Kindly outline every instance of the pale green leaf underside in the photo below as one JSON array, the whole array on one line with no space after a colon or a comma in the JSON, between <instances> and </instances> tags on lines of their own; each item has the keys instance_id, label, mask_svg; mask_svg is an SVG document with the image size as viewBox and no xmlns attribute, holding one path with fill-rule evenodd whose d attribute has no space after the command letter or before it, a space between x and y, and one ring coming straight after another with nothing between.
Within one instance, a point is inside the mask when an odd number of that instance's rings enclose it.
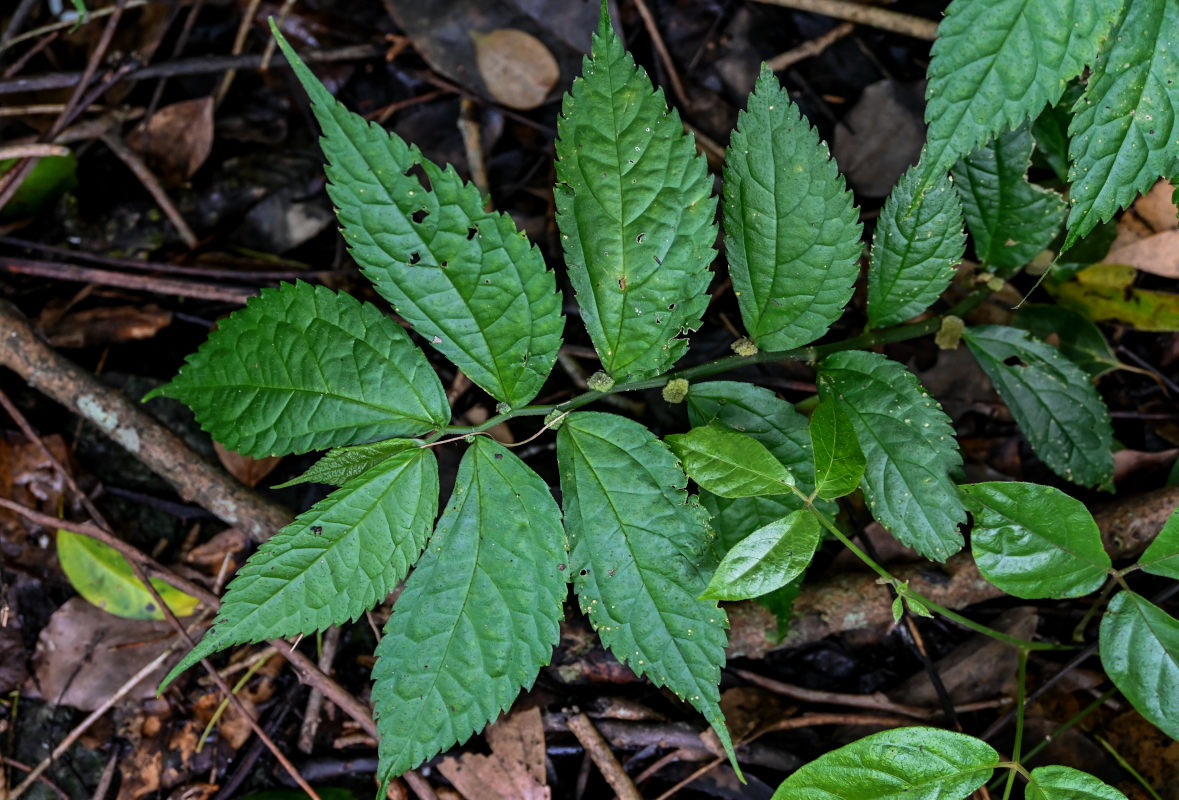
<instances>
[{"instance_id":1,"label":"pale green leaf underside","mask_svg":"<svg viewBox=\"0 0 1179 800\"><path fill-rule=\"evenodd\" d=\"M1060 765L1050 765L1032 770L1025 796L1028 800L1126 800L1126 796L1121 792L1089 774L1071 767Z\"/></svg>"},{"instance_id":2,"label":"pale green leaf underside","mask_svg":"<svg viewBox=\"0 0 1179 800\"><path fill-rule=\"evenodd\" d=\"M795 482L793 477L765 446L748 435L716 423L695 427L687 433L667 436L665 441L682 463L684 471L702 488L722 497L737 498L788 493Z\"/></svg>"},{"instance_id":3,"label":"pale green leaf underside","mask_svg":"<svg viewBox=\"0 0 1179 800\"><path fill-rule=\"evenodd\" d=\"M731 744L720 707L718 683L725 656L727 617L714 601L698 600L715 565L706 513L684 492L686 479L670 450L641 424L610 414L579 412L570 416L557 434L561 486L571 550L570 570L578 600L606 647L637 673L683 697L708 720L731 755Z\"/></svg>"},{"instance_id":4,"label":"pale green leaf underside","mask_svg":"<svg viewBox=\"0 0 1179 800\"><path fill-rule=\"evenodd\" d=\"M966 157L954 167L953 174L978 260L993 269L1010 270L1026 264L1054 240L1067 208L1059 193L1030 184L1026 177L1034 142L1028 126L1002 133Z\"/></svg>"},{"instance_id":5,"label":"pale green leaf underside","mask_svg":"<svg viewBox=\"0 0 1179 800\"><path fill-rule=\"evenodd\" d=\"M733 134L726 155L723 210L727 259L742 318L750 338L763 350L784 350L807 344L822 336L841 315L858 277L862 227L850 195L826 146L765 65Z\"/></svg>"},{"instance_id":6,"label":"pale green leaf underside","mask_svg":"<svg viewBox=\"0 0 1179 800\"><path fill-rule=\"evenodd\" d=\"M1179 739L1179 622L1165 612L1136 593L1124 590L1115 596L1101 622L1099 640L1101 661L1107 673L1116 686L1143 716L1170 736Z\"/></svg>"},{"instance_id":7,"label":"pale green leaf underside","mask_svg":"<svg viewBox=\"0 0 1179 800\"><path fill-rule=\"evenodd\" d=\"M1110 44L1094 66L1084 96L1076 104L1070 130L1070 178L1071 184L1068 244L1079 239L1152 186L1158 177L1172 174L1179 151L1179 3L1174 0L1127 0L1122 16L1111 33Z\"/></svg>"},{"instance_id":8,"label":"pale green leaf underside","mask_svg":"<svg viewBox=\"0 0 1179 800\"><path fill-rule=\"evenodd\" d=\"M279 531L249 559L229 585L215 623L200 642L167 676L164 685L201 659L234 644L312 633L352 620L385 598L406 575L424 546L438 508L439 483L437 462L430 449L417 448L397 453L362 475L355 477Z\"/></svg>"},{"instance_id":9,"label":"pale green leaf underside","mask_svg":"<svg viewBox=\"0 0 1179 800\"><path fill-rule=\"evenodd\" d=\"M422 336L490 395L514 408L533 400L554 365L564 323L554 274L546 269L542 254L520 233L509 215L484 211L484 199L473 185L462 181L452 167L440 168L396 135L370 123L335 100L275 30L276 38L311 99L312 108L324 132L321 144L327 160L328 189L353 256L377 290ZM431 191L426 191L417 175L405 173L418 165L429 180Z\"/></svg>"},{"instance_id":10,"label":"pale green leaf underside","mask_svg":"<svg viewBox=\"0 0 1179 800\"><path fill-rule=\"evenodd\" d=\"M1122 0L953 0L939 26L928 72L926 118L928 129L923 175L928 181L999 132L1014 128L1060 98L1069 80L1093 62L1120 9Z\"/></svg>"},{"instance_id":11,"label":"pale green leaf underside","mask_svg":"<svg viewBox=\"0 0 1179 800\"><path fill-rule=\"evenodd\" d=\"M949 285L962 258L965 246L962 209L957 195L947 176L940 174L929 188L922 189L918 167L912 167L902 177L889 196L879 218L873 238L868 275L868 326L874 328L901 323L927 309Z\"/></svg>"},{"instance_id":12,"label":"pale green leaf underside","mask_svg":"<svg viewBox=\"0 0 1179 800\"><path fill-rule=\"evenodd\" d=\"M973 354L992 381L1036 454L1051 469L1066 479L1085 486L1101 485L1111 479L1113 471L1112 430L1108 411L1087 375L1052 346L1020 330L1004 326L976 326L965 331L963 337Z\"/></svg>"},{"instance_id":13,"label":"pale green leaf underside","mask_svg":"<svg viewBox=\"0 0 1179 800\"><path fill-rule=\"evenodd\" d=\"M1105 581L1112 563L1103 546L1098 526L1084 504L1053 487L1023 482L994 482L960 486L968 509L974 517L971 544L976 564L985 578L1008 594L1027 599L1078 597L1097 591Z\"/></svg>"},{"instance_id":14,"label":"pale green leaf underside","mask_svg":"<svg viewBox=\"0 0 1179 800\"><path fill-rule=\"evenodd\" d=\"M749 383L733 381L712 381L691 385L686 402L690 423L694 426L704 425L714 421L750 436L765 446L795 477L796 487L806 496L814 491L813 459L806 418L770 390ZM792 492L784 495L731 499L719 497L707 491L701 491L701 502L712 515L711 526L719 537L722 553L757 528L803 507L803 501ZM831 516L838 509L829 501L817 500L816 508Z\"/></svg>"},{"instance_id":15,"label":"pale green leaf underside","mask_svg":"<svg viewBox=\"0 0 1179 800\"><path fill-rule=\"evenodd\" d=\"M271 487L277 489L310 482L341 486L349 480L369 470L393 454L419 445L419 441L408 439L391 439L365 444L333 448L301 475L284 483Z\"/></svg>"},{"instance_id":16,"label":"pale green leaf underside","mask_svg":"<svg viewBox=\"0 0 1179 800\"><path fill-rule=\"evenodd\" d=\"M823 401L835 399L854 426L867 463L862 484L872 515L902 542L934 560L943 561L963 547L963 538L956 527L966 519L965 510L948 473L962 464L950 421L913 374L899 364L879 354L863 351L846 351L829 356L820 366L818 385Z\"/></svg>"},{"instance_id":17,"label":"pale green leaf underside","mask_svg":"<svg viewBox=\"0 0 1179 800\"><path fill-rule=\"evenodd\" d=\"M850 494L858 487L866 467L866 460L850 420L836 402L828 400L819 404L812 413L808 429L814 453L816 484L816 490L819 497L834 499Z\"/></svg>"},{"instance_id":18,"label":"pale green leaf underside","mask_svg":"<svg viewBox=\"0 0 1179 800\"><path fill-rule=\"evenodd\" d=\"M298 282L264 290L243 308L224 320L170 382L149 394L176 398L192 408L200 426L229 449L254 457L297 453L377 439L418 435L448 424L450 411L441 382L423 355L400 326L374 306L325 288Z\"/></svg>"},{"instance_id":19,"label":"pale green leaf underside","mask_svg":"<svg viewBox=\"0 0 1179 800\"><path fill-rule=\"evenodd\" d=\"M761 596L787 585L803 574L813 557L821 536L821 529L815 514L803 508L758 529L736 544L724 557L710 581L702 598L733 601Z\"/></svg>"},{"instance_id":20,"label":"pale green leaf underside","mask_svg":"<svg viewBox=\"0 0 1179 800\"><path fill-rule=\"evenodd\" d=\"M697 154L692 138L685 133L677 111L668 111L661 90L653 90L648 77L636 65L604 15L581 75L566 96L558 123L556 208L569 274L585 324L601 360L602 369L617 379L657 375L669 369L688 348L682 332L697 329L709 298L707 293L717 231L714 219L716 204L704 156Z\"/></svg>"},{"instance_id":21,"label":"pale green leaf underside","mask_svg":"<svg viewBox=\"0 0 1179 800\"><path fill-rule=\"evenodd\" d=\"M999 754L985 742L963 734L932 728L911 727L885 731L865 737L826 754L798 769L783 782L773 796L773 800L939 800L962 800L988 780L999 761Z\"/></svg>"},{"instance_id":22,"label":"pale green leaf underside","mask_svg":"<svg viewBox=\"0 0 1179 800\"><path fill-rule=\"evenodd\" d=\"M1170 516L1156 537L1147 548L1138 562L1145 572L1179 580L1179 509L1175 510Z\"/></svg>"},{"instance_id":23,"label":"pale green leaf underside","mask_svg":"<svg viewBox=\"0 0 1179 800\"><path fill-rule=\"evenodd\" d=\"M508 708L522 687L531 687L540 667L548 663L559 636L559 623L566 594L565 561L566 543L559 510L544 481L515 455L487 437L476 437L460 463L454 492L421 559L406 583L378 647L372 695L380 737L378 774L383 784L476 732Z\"/></svg>"}]
</instances>

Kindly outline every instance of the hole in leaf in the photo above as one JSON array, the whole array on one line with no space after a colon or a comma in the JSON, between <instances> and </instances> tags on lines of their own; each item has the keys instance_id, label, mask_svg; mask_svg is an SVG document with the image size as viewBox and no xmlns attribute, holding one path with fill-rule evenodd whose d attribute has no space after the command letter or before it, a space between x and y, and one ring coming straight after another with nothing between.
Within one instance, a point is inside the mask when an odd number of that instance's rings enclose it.
<instances>
[{"instance_id":1,"label":"hole in leaf","mask_svg":"<svg viewBox=\"0 0 1179 800\"><path fill-rule=\"evenodd\" d=\"M636 243L642 244L646 241L647 235L645 232L639 234L636 238Z\"/></svg>"},{"instance_id":2,"label":"hole in leaf","mask_svg":"<svg viewBox=\"0 0 1179 800\"><path fill-rule=\"evenodd\" d=\"M477 227L468 227L467 238L468 240L472 240L478 235L478 231Z\"/></svg>"},{"instance_id":3,"label":"hole in leaf","mask_svg":"<svg viewBox=\"0 0 1179 800\"><path fill-rule=\"evenodd\" d=\"M415 163L409 169L405 170L404 174L409 177L416 178L423 188L427 191L432 191L432 185L424 169L420 163Z\"/></svg>"},{"instance_id":4,"label":"hole in leaf","mask_svg":"<svg viewBox=\"0 0 1179 800\"><path fill-rule=\"evenodd\" d=\"M1029 365L1021 359L1017 355L1013 355L1003 360L1003 365L1010 367L1026 367Z\"/></svg>"},{"instance_id":5,"label":"hole in leaf","mask_svg":"<svg viewBox=\"0 0 1179 800\"><path fill-rule=\"evenodd\" d=\"M417 224L421 224L429 215L429 211L425 209L420 209L412 213L411 217L412 221Z\"/></svg>"},{"instance_id":6,"label":"hole in leaf","mask_svg":"<svg viewBox=\"0 0 1179 800\"><path fill-rule=\"evenodd\" d=\"M410 258L408 262L410 265L414 265L420 262L421 258L420 253L416 252L411 253Z\"/></svg>"},{"instance_id":7,"label":"hole in leaf","mask_svg":"<svg viewBox=\"0 0 1179 800\"><path fill-rule=\"evenodd\" d=\"M580 572L580 576L584 576L588 574L588 570L586 569L581 569Z\"/></svg>"},{"instance_id":8,"label":"hole in leaf","mask_svg":"<svg viewBox=\"0 0 1179 800\"><path fill-rule=\"evenodd\" d=\"M441 262L440 267L444 269L448 266L448 261L445 260Z\"/></svg>"},{"instance_id":9,"label":"hole in leaf","mask_svg":"<svg viewBox=\"0 0 1179 800\"><path fill-rule=\"evenodd\" d=\"M676 303L672 303L668 305L668 310L675 310L676 308Z\"/></svg>"}]
</instances>

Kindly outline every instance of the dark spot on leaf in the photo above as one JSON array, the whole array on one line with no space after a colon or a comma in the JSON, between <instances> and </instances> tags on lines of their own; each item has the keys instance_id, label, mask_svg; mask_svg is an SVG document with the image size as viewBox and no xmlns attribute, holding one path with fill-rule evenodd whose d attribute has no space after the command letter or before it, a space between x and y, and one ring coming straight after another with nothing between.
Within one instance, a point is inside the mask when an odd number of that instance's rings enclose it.
<instances>
[{"instance_id":1,"label":"dark spot on leaf","mask_svg":"<svg viewBox=\"0 0 1179 800\"><path fill-rule=\"evenodd\" d=\"M478 233L478 229L475 227L468 228L467 237L468 240L473 240Z\"/></svg>"},{"instance_id":2,"label":"dark spot on leaf","mask_svg":"<svg viewBox=\"0 0 1179 800\"><path fill-rule=\"evenodd\" d=\"M586 569L581 569L580 572L580 576L584 576L588 574L588 570Z\"/></svg>"},{"instance_id":3,"label":"dark spot on leaf","mask_svg":"<svg viewBox=\"0 0 1179 800\"><path fill-rule=\"evenodd\" d=\"M322 526L318 525L313 525L310 529L314 535L321 535L323 530Z\"/></svg>"},{"instance_id":4,"label":"dark spot on leaf","mask_svg":"<svg viewBox=\"0 0 1179 800\"><path fill-rule=\"evenodd\" d=\"M440 267L444 269L448 266L448 261L445 260L441 262Z\"/></svg>"},{"instance_id":5,"label":"dark spot on leaf","mask_svg":"<svg viewBox=\"0 0 1179 800\"><path fill-rule=\"evenodd\" d=\"M675 310L676 308L676 303L672 303L668 305L668 310Z\"/></svg>"},{"instance_id":6,"label":"dark spot on leaf","mask_svg":"<svg viewBox=\"0 0 1179 800\"><path fill-rule=\"evenodd\" d=\"M432 191L432 184L424 169L420 163L415 163L403 173L407 176L416 178L426 191Z\"/></svg>"},{"instance_id":7,"label":"dark spot on leaf","mask_svg":"<svg viewBox=\"0 0 1179 800\"><path fill-rule=\"evenodd\" d=\"M647 236L646 232L638 234L636 238L636 242L640 244L645 243Z\"/></svg>"},{"instance_id":8,"label":"dark spot on leaf","mask_svg":"<svg viewBox=\"0 0 1179 800\"><path fill-rule=\"evenodd\" d=\"M663 262L662 261L658 256L653 256L654 260L656 264L661 266Z\"/></svg>"},{"instance_id":9,"label":"dark spot on leaf","mask_svg":"<svg viewBox=\"0 0 1179 800\"><path fill-rule=\"evenodd\" d=\"M420 253L416 252L412 252L410 258L408 262L410 265L414 265L420 262L421 258Z\"/></svg>"},{"instance_id":10,"label":"dark spot on leaf","mask_svg":"<svg viewBox=\"0 0 1179 800\"><path fill-rule=\"evenodd\" d=\"M1017 355L1013 355L1003 360L1003 365L1010 367L1026 367L1029 365L1021 359Z\"/></svg>"},{"instance_id":11,"label":"dark spot on leaf","mask_svg":"<svg viewBox=\"0 0 1179 800\"><path fill-rule=\"evenodd\" d=\"M504 454L500 453L495 453L493 457L497 460L502 460Z\"/></svg>"},{"instance_id":12,"label":"dark spot on leaf","mask_svg":"<svg viewBox=\"0 0 1179 800\"><path fill-rule=\"evenodd\" d=\"M153 612L157 609L154 603L149 601L145 605L145 610L149 612Z\"/></svg>"},{"instance_id":13,"label":"dark spot on leaf","mask_svg":"<svg viewBox=\"0 0 1179 800\"><path fill-rule=\"evenodd\" d=\"M567 565L563 563L558 565L558 570L561 571L565 571Z\"/></svg>"},{"instance_id":14,"label":"dark spot on leaf","mask_svg":"<svg viewBox=\"0 0 1179 800\"><path fill-rule=\"evenodd\" d=\"M429 212L425 209L420 209L412 213L411 218L414 223L420 224L429 216Z\"/></svg>"}]
</instances>

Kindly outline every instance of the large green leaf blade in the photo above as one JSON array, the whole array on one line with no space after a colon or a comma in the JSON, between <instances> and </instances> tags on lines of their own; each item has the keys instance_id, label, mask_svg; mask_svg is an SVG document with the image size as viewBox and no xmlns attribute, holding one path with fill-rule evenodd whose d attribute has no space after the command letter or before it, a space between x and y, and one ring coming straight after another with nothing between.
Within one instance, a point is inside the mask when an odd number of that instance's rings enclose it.
<instances>
[{"instance_id":1,"label":"large green leaf blade","mask_svg":"<svg viewBox=\"0 0 1179 800\"><path fill-rule=\"evenodd\" d=\"M937 403L909 370L879 354L863 351L847 351L834 354L821 362L818 384L822 401L835 400L853 424L867 463L862 483L872 515L905 544L940 562L962 548L964 541L957 527L966 520L965 510L948 473L962 464L950 422Z\"/></svg>"},{"instance_id":2,"label":"large green leaf blade","mask_svg":"<svg viewBox=\"0 0 1179 800\"><path fill-rule=\"evenodd\" d=\"M192 408L200 426L229 449L254 457L294 453L385 438L418 435L446 425L451 415L442 384L424 356L400 326L374 306L325 288L299 282L265 290L221 323L197 352L189 356L176 378L147 395L174 397Z\"/></svg>"},{"instance_id":3,"label":"large green leaf blade","mask_svg":"<svg viewBox=\"0 0 1179 800\"><path fill-rule=\"evenodd\" d=\"M163 685L203 658L230 645L320 631L355 618L385 598L405 576L424 546L438 508L439 479L436 459L428 447L402 451L355 478L299 516L262 545L231 581L214 624L193 650L169 673Z\"/></svg>"},{"instance_id":4,"label":"large green leaf blade","mask_svg":"<svg viewBox=\"0 0 1179 800\"><path fill-rule=\"evenodd\" d=\"M953 0L940 24L931 53L925 117L929 126L923 174L927 180L944 171L998 132L1013 128L1060 98L1069 80L1093 62L1121 8L1121 0Z\"/></svg>"},{"instance_id":5,"label":"large green leaf blade","mask_svg":"<svg viewBox=\"0 0 1179 800\"><path fill-rule=\"evenodd\" d=\"M558 640L566 583L564 568L566 543L559 510L543 480L510 451L486 437L477 437L461 461L453 493L423 556L406 583L378 647L372 695L380 738L378 774L383 784L453 744L462 742L508 708L522 687L530 687Z\"/></svg>"},{"instance_id":6,"label":"large green leaf blade","mask_svg":"<svg viewBox=\"0 0 1179 800\"><path fill-rule=\"evenodd\" d=\"M615 378L651 376L667 371L688 348L680 333L697 329L708 300L709 266L715 256L716 225L712 178L675 110L668 111L661 90L653 90L650 81L623 46L603 8L601 23L580 76L565 98L558 126L556 207L569 274L585 324L601 360L602 369Z\"/></svg>"},{"instance_id":7,"label":"large green leaf blade","mask_svg":"<svg viewBox=\"0 0 1179 800\"><path fill-rule=\"evenodd\" d=\"M1080 597L1100 589L1113 565L1104 549L1097 524L1083 503L1052 487L1023 482L992 482L960 486L968 509L974 517L971 544L976 564L985 578L1008 594L1027 599Z\"/></svg>"},{"instance_id":8,"label":"large green leaf blade","mask_svg":"<svg viewBox=\"0 0 1179 800\"><path fill-rule=\"evenodd\" d=\"M1028 125L1016 130L1002 133L961 160L953 169L953 175L978 259L992 269L1007 271L1026 265L1054 239L1064 218L1066 206L1059 193L1030 184L1026 177L1034 142Z\"/></svg>"},{"instance_id":9,"label":"large green leaf blade","mask_svg":"<svg viewBox=\"0 0 1179 800\"><path fill-rule=\"evenodd\" d=\"M337 102L288 45L271 22L275 36L312 101L312 109L324 132L321 142L327 161L328 188L353 256L379 292L414 329L490 395L514 408L533 400L555 362L564 322L554 274L546 268L542 255L516 227L509 215L484 211L484 199L473 185L462 181L452 167L440 168L396 135L366 121ZM419 166L429 181L429 191L410 170Z\"/></svg>"},{"instance_id":10,"label":"large green leaf blade","mask_svg":"<svg viewBox=\"0 0 1179 800\"><path fill-rule=\"evenodd\" d=\"M859 273L861 225L850 195L827 148L765 65L734 132L726 154L723 207L727 258L741 314L750 338L764 350L784 350L804 345L820 337L841 316Z\"/></svg>"},{"instance_id":11,"label":"large green leaf blade","mask_svg":"<svg viewBox=\"0 0 1179 800\"><path fill-rule=\"evenodd\" d=\"M1179 131L1179 7L1176 0L1128 0L1110 37L1110 43L1092 70L1084 96L1076 104L1070 129L1070 211L1065 249L1152 186L1159 176L1173 175Z\"/></svg>"},{"instance_id":12,"label":"large green leaf blade","mask_svg":"<svg viewBox=\"0 0 1179 800\"><path fill-rule=\"evenodd\" d=\"M682 463L685 472L701 487L721 497L732 498L786 494L795 483L795 479L764 445L746 434L713 423L706 425L695 427L687 433L667 436L665 441Z\"/></svg>"},{"instance_id":13,"label":"large green leaf blade","mask_svg":"<svg viewBox=\"0 0 1179 800\"><path fill-rule=\"evenodd\" d=\"M1170 516L1158 534L1144 552L1138 562L1142 569L1149 573L1179 580L1179 509L1176 509Z\"/></svg>"},{"instance_id":14,"label":"large green leaf blade","mask_svg":"<svg viewBox=\"0 0 1179 800\"><path fill-rule=\"evenodd\" d=\"M1066 479L1085 486L1102 485L1111 480L1113 471L1112 431L1108 410L1086 374L1052 346L1020 330L1005 326L976 326L965 331L963 337L976 359L990 378L1035 452L1048 467Z\"/></svg>"},{"instance_id":15,"label":"large green leaf blade","mask_svg":"<svg viewBox=\"0 0 1179 800\"><path fill-rule=\"evenodd\" d=\"M758 529L736 544L722 559L702 596L703 599L736 600L757 597L781 588L800 577L806 570L819 544L822 532L816 516L805 508Z\"/></svg>"},{"instance_id":16,"label":"large green leaf blade","mask_svg":"<svg viewBox=\"0 0 1179 800\"><path fill-rule=\"evenodd\" d=\"M963 734L933 728L909 727L872 734L828 753L798 769L783 782L773 796L773 800L898 800L963 800L987 781L1000 760L997 752L983 741Z\"/></svg>"},{"instance_id":17,"label":"large green leaf blade","mask_svg":"<svg viewBox=\"0 0 1179 800\"><path fill-rule=\"evenodd\" d=\"M890 194L880 215L873 238L868 275L868 326L874 328L901 323L928 308L949 285L965 250L962 206L947 175L940 175L929 188L922 187L917 166L906 172Z\"/></svg>"},{"instance_id":18,"label":"large green leaf blade","mask_svg":"<svg viewBox=\"0 0 1179 800\"><path fill-rule=\"evenodd\" d=\"M1089 774L1071 767L1060 765L1052 765L1038 768L1031 771L1028 786L1025 793L1026 800L1126 800L1126 796L1120 791Z\"/></svg>"},{"instance_id":19,"label":"large green leaf blade","mask_svg":"<svg viewBox=\"0 0 1179 800\"><path fill-rule=\"evenodd\" d=\"M570 570L579 602L607 648L637 673L683 697L708 720L733 759L731 742L719 704L720 670L725 661L727 617L714 601L699 600L715 561L706 513L684 490L686 479L670 450L641 424L610 414L579 412L567 418L557 437L562 494L571 547Z\"/></svg>"},{"instance_id":20,"label":"large green leaf blade","mask_svg":"<svg viewBox=\"0 0 1179 800\"><path fill-rule=\"evenodd\" d=\"M1173 738L1179 739L1179 622L1164 611L1134 592L1122 590L1111 602L1100 624L1099 647L1102 664L1112 681L1144 718Z\"/></svg>"}]
</instances>

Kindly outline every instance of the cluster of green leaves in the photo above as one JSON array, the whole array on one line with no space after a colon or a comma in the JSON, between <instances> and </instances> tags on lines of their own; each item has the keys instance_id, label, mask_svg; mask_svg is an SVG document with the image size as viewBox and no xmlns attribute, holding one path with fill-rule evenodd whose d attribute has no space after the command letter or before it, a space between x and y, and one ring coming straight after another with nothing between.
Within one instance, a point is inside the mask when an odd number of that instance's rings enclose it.
<instances>
[{"instance_id":1,"label":"cluster of green leaves","mask_svg":"<svg viewBox=\"0 0 1179 800\"><path fill-rule=\"evenodd\" d=\"M312 101L344 237L364 274L416 334L498 402L498 415L476 429L452 426L445 392L428 359L398 322L344 294L299 283L265 291L225 322L159 393L188 403L202 427L228 447L251 456L328 451L301 479L340 486L263 545L232 581L214 626L164 683L209 654L233 645L316 631L354 619L406 580L377 652L373 691L383 782L467 738L507 708L552 656L568 582L603 643L624 663L690 702L711 724L737 766L718 700L728 621L716 601L758 597L786 609L825 532L855 548L834 520L840 497L861 490L874 517L899 540L938 562L963 549L968 510L976 521L971 546L983 576L1016 597L1076 597L1099 589L1115 573L1085 506L1055 489L1024 483L956 485L962 461L949 418L905 366L860 346L933 332L938 322L904 324L940 301L965 253L967 228L990 282L1015 273L1065 230L1066 249L1179 164L1179 55L1156 43L1179 41L1179 3L1160 0L953 0L941 25L930 66L928 146L885 203L868 256L866 336L816 347L851 299L863 248L857 210L825 146L769 71L762 71L727 149L721 210L728 267L747 336L727 359L672 372L705 314L718 230L711 176L679 119L626 51L605 14L558 122L556 207L569 280L602 368L588 393L556 406L531 405L555 362L565 323L555 275L507 215L486 211L480 192L403 140L342 107L274 31ZM1040 458L1063 478L1083 486L1108 486L1113 470L1111 421L1092 379L1115 364L1097 328L1054 307L1022 311L1017 326L975 325L960 332ZM999 758L987 744L956 734L919 729L869 737L798 770L777 796L816 797L854 771L865 799L919 788L921 797L962 797L986 781ZM1179 733L1174 687L1179 680L1179 622L1127 589L1101 622L1102 656L1115 683L1146 716L1174 736ZM765 388L734 381L686 382L756 361L817 360L819 400L809 418ZM556 429L561 506L533 468L480 432L499 422L533 414ZM669 402L685 401L689 430L661 439L637 420L579 409L605 393L660 386ZM1083 772L1043 767L1029 776L1036 798L1121 797ZM1069 169L1071 211L1057 193L1029 184L1025 173L1036 147ZM1179 523L1173 522L1141 561L1141 569L1179 579ZM439 479L433 447L468 438L452 495L438 517ZM1033 122L1088 68L1066 133ZM917 612L939 610L873 564ZM937 319L951 325L984 295L979 291ZM1074 332L1059 350L1042 337L1067 329Z\"/></svg>"}]
</instances>

